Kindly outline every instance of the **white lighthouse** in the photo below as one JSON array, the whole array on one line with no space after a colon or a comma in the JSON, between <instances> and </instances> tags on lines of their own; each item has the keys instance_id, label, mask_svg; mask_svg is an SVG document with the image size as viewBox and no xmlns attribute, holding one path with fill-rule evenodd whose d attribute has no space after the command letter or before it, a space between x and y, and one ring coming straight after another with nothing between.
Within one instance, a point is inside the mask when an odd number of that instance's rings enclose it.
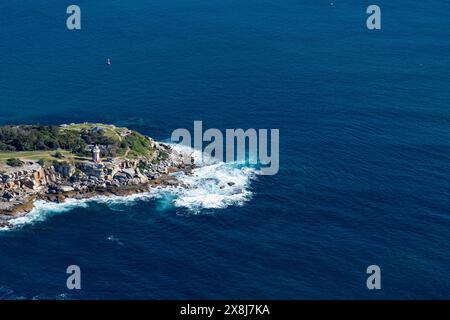
<instances>
[{"instance_id":1,"label":"white lighthouse","mask_svg":"<svg viewBox=\"0 0 450 320\"><path fill-rule=\"evenodd\" d=\"M97 146L96 144L92 150L92 158L95 163L99 163L101 162L100 153L100 147L99 149L98 145Z\"/></svg>"}]
</instances>

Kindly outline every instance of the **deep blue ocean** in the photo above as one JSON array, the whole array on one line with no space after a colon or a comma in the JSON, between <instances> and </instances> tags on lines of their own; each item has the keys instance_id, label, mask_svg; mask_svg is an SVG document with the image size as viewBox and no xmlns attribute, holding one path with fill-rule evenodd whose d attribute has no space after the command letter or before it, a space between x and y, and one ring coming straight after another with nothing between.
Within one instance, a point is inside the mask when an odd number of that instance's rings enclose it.
<instances>
[{"instance_id":1,"label":"deep blue ocean","mask_svg":"<svg viewBox=\"0 0 450 320\"><path fill-rule=\"evenodd\" d=\"M366 27L368 1L347 1L287 0L103 0L91 1L23 0L0 2L0 124L56 124L85 121L111 123L140 131L164 142L176 128L192 129L194 120L202 120L205 128L280 128L280 170L276 176L248 176L243 173L245 198L195 209L177 203L177 195L95 201L60 206L40 205L33 220L8 231L0 231L0 299L350 299L409 299L450 298L450 3L446 1L376 1L382 11L382 30L369 31ZM66 7L72 3L81 6L82 30L69 32L66 27ZM75 264L81 266L81 290L66 289L66 267ZM368 290L366 268L373 264L380 265L382 290ZM108 57L113 61L111 67L104 63Z\"/></svg>"}]
</instances>

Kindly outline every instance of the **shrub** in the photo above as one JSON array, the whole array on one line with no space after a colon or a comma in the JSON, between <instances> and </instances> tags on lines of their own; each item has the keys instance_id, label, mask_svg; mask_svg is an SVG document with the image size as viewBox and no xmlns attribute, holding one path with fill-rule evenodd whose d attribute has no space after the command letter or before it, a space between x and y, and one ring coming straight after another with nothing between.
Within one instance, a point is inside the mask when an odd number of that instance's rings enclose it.
<instances>
[{"instance_id":1,"label":"shrub","mask_svg":"<svg viewBox=\"0 0 450 320\"><path fill-rule=\"evenodd\" d=\"M63 159L64 157L64 156L61 152L57 151L58 152L55 152L52 156L58 159Z\"/></svg>"},{"instance_id":2,"label":"shrub","mask_svg":"<svg viewBox=\"0 0 450 320\"><path fill-rule=\"evenodd\" d=\"M10 158L6 160L6 164L13 167L19 167L23 165L25 163L20 160L16 158Z\"/></svg>"}]
</instances>

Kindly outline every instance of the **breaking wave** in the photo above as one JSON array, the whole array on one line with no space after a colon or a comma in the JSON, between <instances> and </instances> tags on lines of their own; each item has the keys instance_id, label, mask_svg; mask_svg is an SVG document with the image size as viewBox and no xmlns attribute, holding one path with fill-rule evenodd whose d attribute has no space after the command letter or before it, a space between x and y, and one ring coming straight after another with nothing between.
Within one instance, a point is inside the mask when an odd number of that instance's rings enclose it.
<instances>
[{"instance_id":1,"label":"breaking wave","mask_svg":"<svg viewBox=\"0 0 450 320\"><path fill-rule=\"evenodd\" d=\"M132 206L138 201L147 201L157 199L168 200L164 207L174 207L187 209L187 213L196 214L202 213L202 209L221 209L231 206L241 206L252 198L252 193L250 187L251 182L258 174L258 170L239 163L227 163L216 161L212 159L202 159L199 151L181 145L172 145L174 149L181 153L187 153L193 156L196 164L201 166L193 170L192 176L181 173L174 173L175 178L180 181L182 187L153 188L149 192L127 196L100 196L87 199L68 199L63 203L55 203L36 200L35 207L31 212L24 216L9 220L10 224L14 227L20 227L32 223L43 221L50 216L70 211L76 208L86 208L92 203L101 203L108 206L112 211L126 211L128 207ZM6 227L0 230L11 230Z\"/></svg>"},{"instance_id":2,"label":"breaking wave","mask_svg":"<svg viewBox=\"0 0 450 320\"><path fill-rule=\"evenodd\" d=\"M254 170L249 168L240 168L235 164L218 163L194 170L192 175L179 174L177 177L186 187L177 189L172 191L176 196L173 204L178 207L183 207L188 209L193 212L197 213L204 209L214 209L225 208L232 205L242 205L251 198L252 194L249 187L251 180L255 174Z\"/></svg>"},{"instance_id":3,"label":"breaking wave","mask_svg":"<svg viewBox=\"0 0 450 320\"><path fill-rule=\"evenodd\" d=\"M24 216L9 220L9 222L12 226L17 227L32 223L46 220L50 216L61 213L67 212L75 208L87 207L87 200L68 199L63 203L58 203L48 202L40 200L35 202L33 210Z\"/></svg>"},{"instance_id":4,"label":"breaking wave","mask_svg":"<svg viewBox=\"0 0 450 320\"><path fill-rule=\"evenodd\" d=\"M171 191L176 195L172 205L179 207L187 208L190 212L199 213L203 209L219 209L234 205L241 206L247 201L251 199L252 193L250 189L250 183L257 175L258 171L241 163L226 163L210 158L203 156L200 151L185 146L177 145L171 146L177 151L183 154L191 154L195 162L199 167L193 170L192 175L186 175L183 173L175 173L176 178L186 187L177 189Z\"/></svg>"},{"instance_id":5,"label":"breaking wave","mask_svg":"<svg viewBox=\"0 0 450 320\"><path fill-rule=\"evenodd\" d=\"M127 207L131 206L139 200L142 201L153 199L160 196L152 191L152 192L131 195L122 197L118 196L100 196L84 199L75 199L71 198L67 199L62 203L46 202L48 201L39 200L35 202L33 210L26 215L12 219L8 221L13 228L21 227L33 223L45 221L48 217L67 212L77 208L88 208L91 203L101 203L107 205L111 210L118 211L125 211L123 210L116 210L119 206L123 207ZM2 227L0 230L10 230L10 227Z\"/></svg>"}]
</instances>

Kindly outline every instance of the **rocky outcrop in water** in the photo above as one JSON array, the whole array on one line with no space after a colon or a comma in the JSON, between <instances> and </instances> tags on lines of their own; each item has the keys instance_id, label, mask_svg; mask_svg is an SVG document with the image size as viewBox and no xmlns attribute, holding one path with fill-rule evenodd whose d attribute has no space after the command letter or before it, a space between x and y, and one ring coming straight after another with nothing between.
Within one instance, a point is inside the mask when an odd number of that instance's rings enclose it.
<instances>
[{"instance_id":1,"label":"rocky outcrop in water","mask_svg":"<svg viewBox=\"0 0 450 320\"><path fill-rule=\"evenodd\" d=\"M35 161L28 160L20 167L1 168L0 177L0 227L8 225L8 221L12 218L26 214L32 210L34 201L38 199L56 202L62 202L69 198L86 198L98 195L116 195L123 196L148 191L150 187L163 186L172 186L177 185L177 180L173 177L174 173L182 171L189 175L193 168L193 161L189 164L185 164L183 156L167 145L157 144L156 147L158 151L164 152L164 159L158 158L158 152L153 159L141 158L133 159L119 158L110 158L98 163L86 160L75 163L53 163L49 165L42 165Z\"/></svg>"}]
</instances>

